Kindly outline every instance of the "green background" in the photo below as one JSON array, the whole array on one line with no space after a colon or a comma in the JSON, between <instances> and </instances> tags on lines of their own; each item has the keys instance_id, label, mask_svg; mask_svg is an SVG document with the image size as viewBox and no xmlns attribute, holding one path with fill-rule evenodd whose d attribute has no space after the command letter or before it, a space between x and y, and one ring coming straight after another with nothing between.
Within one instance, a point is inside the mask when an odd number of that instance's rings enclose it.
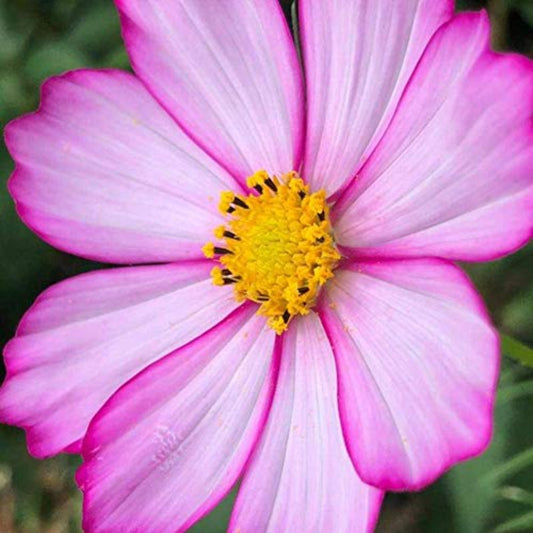
<instances>
[{"instance_id":1,"label":"green background","mask_svg":"<svg viewBox=\"0 0 533 533\"><path fill-rule=\"evenodd\" d=\"M504 362L496 415L496 433L490 450L480 458L458 466L427 490L417 494L391 494L386 497L378 532L477 533L482 532L533 531L533 371L506 358ZM118 20L111 0L0 0L0 126L20 114L33 110L38 104L39 86L49 76L71 69L90 66L130 68L121 40ZM81 497L72 481L78 458L65 456L37 462L27 454L23 432L3 425L0 429L0 532L57 533L80 530ZM2 345L13 335L17 322L38 294L52 283L99 266L56 251L42 242L18 220L5 186L13 165L4 147L0 142L0 341ZM533 247L529 246L511 257L490 264L469 266L468 270L484 297L499 328L526 343L533 344ZM458 1L458 9L488 7L493 21L493 43L497 49L512 49L531 56L533 52L533 0ZM199 532L224 532L235 495L231 495L208 517L192 530ZM290 13L290 0L283 5ZM0 365L0 380L4 371Z\"/></svg>"}]
</instances>

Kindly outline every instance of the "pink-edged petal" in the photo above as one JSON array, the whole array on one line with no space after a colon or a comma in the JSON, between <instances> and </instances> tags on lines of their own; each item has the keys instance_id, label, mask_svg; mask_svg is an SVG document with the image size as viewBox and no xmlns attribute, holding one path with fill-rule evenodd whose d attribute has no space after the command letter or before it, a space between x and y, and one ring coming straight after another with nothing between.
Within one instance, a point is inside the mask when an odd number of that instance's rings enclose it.
<instances>
[{"instance_id":1,"label":"pink-edged petal","mask_svg":"<svg viewBox=\"0 0 533 533\"><path fill-rule=\"evenodd\" d=\"M121 16L125 41L134 69L164 106L202 147L241 180L261 168L276 174L298 168L303 140L303 84L295 48L278 0L127 0L115 0Z\"/></svg>"},{"instance_id":2,"label":"pink-edged petal","mask_svg":"<svg viewBox=\"0 0 533 533\"><path fill-rule=\"evenodd\" d=\"M17 165L9 184L10 191L16 202L18 212L27 225L52 245L69 252L96 260L117 263L150 263L202 257L201 248L211 237L212 228L221 223L216 204L220 192L236 186L235 181L188 138L135 77L125 71L71 71L44 83L40 111L11 122L6 129L6 143Z\"/></svg>"},{"instance_id":3,"label":"pink-edged petal","mask_svg":"<svg viewBox=\"0 0 533 533\"><path fill-rule=\"evenodd\" d=\"M307 135L304 164L304 175L315 188L325 187L328 195L332 195L353 177L381 138L394 112L400 97L420 57L433 34L452 15L454 2L449 0L310 0L300 0L300 21L307 87L308 112Z\"/></svg>"},{"instance_id":4,"label":"pink-edged petal","mask_svg":"<svg viewBox=\"0 0 533 533\"><path fill-rule=\"evenodd\" d=\"M419 489L431 482L455 463L481 453L489 443L492 429L492 415L499 364L499 342L478 294L458 267L444 261L413 259L383 262L350 263L331 283L320 312L335 353L339 376L339 400L344 433L350 454L361 478L366 482L384 489L396 490Z\"/></svg>"},{"instance_id":5,"label":"pink-edged petal","mask_svg":"<svg viewBox=\"0 0 533 533\"><path fill-rule=\"evenodd\" d=\"M404 257L433 255L458 260L484 260L496 258L522 246L533 234L533 62L521 56L495 54L489 50L489 21L485 13L470 13L458 16L440 29L429 46L402 99L394 119L385 136L351 188L337 205L335 214L337 237L341 244L355 249L354 254L372 256Z\"/></svg>"},{"instance_id":6,"label":"pink-edged petal","mask_svg":"<svg viewBox=\"0 0 533 533\"><path fill-rule=\"evenodd\" d=\"M183 531L205 514L227 493L239 476L264 424L271 400L278 363L274 354L275 333L267 327L264 318L253 315L256 306L245 305L207 334L148 368L118 391L93 420L84 443L83 454L85 462L78 473L78 481L85 494L84 525L86 531L155 531L159 533Z\"/></svg>"},{"instance_id":7,"label":"pink-edged petal","mask_svg":"<svg viewBox=\"0 0 533 533\"><path fill-rule=\"evenodd\" d=\"M374 531L383 495L379 490L364 484L357 475L348 455L342 434L337 401L337 377L332 349L317 315L313 313L308 316L295 320L284 337L281 355L280 371L272 406L264 432L244 476L229 527L230 533L247 532L262 533L294 532L309 533L322 532L349 533Z\"/></svg>"},{"instance_id":8,"label":"pink-edged petal","mask_svg":"<svg viewBox=\"0 0 533 533\"><path fill-rule=\"evenodd\" d=\"M209 277L211 262L200 261L164 266L133 267L100 271L79 276L55 285L43 293L22 320L15 338L6 346L4 354L8 375L0 391L0 421L26 428L30 452L37 457L45 457L63 451L77 452L90 420L112 394L124 383L148 365L197 337L218 323L238 306L230 289L214 287Z\"/></svg>"}]
</instances>

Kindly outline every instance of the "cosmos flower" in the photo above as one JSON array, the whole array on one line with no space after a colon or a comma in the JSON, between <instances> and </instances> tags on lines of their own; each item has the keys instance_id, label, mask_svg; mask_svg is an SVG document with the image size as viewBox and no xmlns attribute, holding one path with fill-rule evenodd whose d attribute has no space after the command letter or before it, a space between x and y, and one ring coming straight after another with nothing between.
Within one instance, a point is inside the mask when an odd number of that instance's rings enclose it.
<instances>
[{"instance_id":1,"label":"cosmos flower","mask_svg":"<svg viewBox=\"0 0 533 533\"><path fill-rule=\"evenodd\" d=\"M184 531L209 511L242 479L229 528L233 532L354 532L374 530L384 490L421 489L457 462L480 453L489 443L499 360L499 341L477 292L453 261L493 260L520 248L531 237L533 192L532 65L525 57L491 53L486 13L453 14L452 0L299 0L301 60L277 0L116 0L134 72L80 70L50 79L43 87L41 109L8 125L5 139L17 166L8 185L23 221L50 245L85 258L128 266L81 275L47 289L23 318L15 337L4 350L8 376L0 392L0 419L26 429L30 453L39 458L70 451L84 457L76 479L84 493L84 526L87 531Z\"/></svg>"}]
</instances>

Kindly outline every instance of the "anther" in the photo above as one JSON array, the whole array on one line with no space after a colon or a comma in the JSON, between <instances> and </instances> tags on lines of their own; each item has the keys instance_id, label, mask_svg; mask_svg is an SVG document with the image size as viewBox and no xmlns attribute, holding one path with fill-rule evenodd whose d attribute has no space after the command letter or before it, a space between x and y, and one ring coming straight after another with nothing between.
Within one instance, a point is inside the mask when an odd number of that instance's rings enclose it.
<instances>
[{"instance_id":1,"label":"anther","mask_svg":"<svg viewBox=\"0 0 533 533\"><path fill-rule=\"evenodd\" d=\"M227 249L219 247L214 247L214 253L217 255L222 255L233 254L233 252Z\"/></svg>"},{"instance_id":2,"label":"anther","mask_svg":"<svg viewBox=\"0 0 533 533\"><path fill-rule=\"evenodd\" d=\"M240 240L240 238L232 232L226 230L223 234L224 237L229 238L235 240Z\"/></svg>"},{"instance_id":3,"label":"anther","mask_svg":"<svg viewBox=\"0 0 533 533\"><path fill-rule=\"evenodd\" d=\"M233 204L245 209L249 209L249 207L243 200L238 197L235 197L233 201Z\"/></svg>"},{"instance_id":4,"label":"anther","mask_svg":"<svg viewBox=\"0 0 533 533\"><path fill-rule=\"evenodd\" d=\"M278 189L276 185L269 176L268 178L264 180L264 182L273 192L277 193Z\"/></svg>"},{"instance_id":5,"label":"anther","mask_svg":"<svg viewBox=\"0 0 533 533\"><path fill-rule=\"evenodd\" d=\"M247 179L246 183L250 190L246 196L229 191L222 193L218 209L222 214L233 213L226 222L214 230L215 241L203 246L204 255L219 262L211 273L214 285L233 285L237 302L248 299L258 303L259 313L268 318L268 323L279 335L286 331L292 319L298 315L306 315L316 303L319 292L324 284L333 277L333 271L341 258L335 247L329 221L326 195L324 191L312 193L297 173L291 172L278 177L269 177L266 171L259 171Z\"/></svg>"}]
</instances>

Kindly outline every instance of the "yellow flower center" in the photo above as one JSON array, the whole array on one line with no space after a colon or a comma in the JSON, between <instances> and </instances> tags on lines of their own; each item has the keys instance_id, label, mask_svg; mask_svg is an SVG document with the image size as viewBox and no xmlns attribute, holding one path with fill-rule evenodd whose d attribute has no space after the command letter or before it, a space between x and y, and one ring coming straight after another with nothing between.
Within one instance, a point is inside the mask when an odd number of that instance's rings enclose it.
<instances>
[{"instance_id":1,"label":"yellow flower center","mask_svg":"<svg viewBox=\"0 0 533 533\"><path fill-rule=\"evenodd\" d=\"M248 299L260 304L259 313L267 317L269 325L279 334L286 330L293 316L307 314L316 302L320 289L333 275L333 271L341 257L334 245L325 191L321 190L312 194L295 171L285 175L281 179L269 176L267 172L261 170L247 180L248 186L256 191L246 196L223 192L219 209L229 218L227 224L216 229L214 233L220 244L208 243L202 248L207 258L217 258L221 265L214 268L212 272L213 281L217 285L234 284L235 294L238 301Z\"/></svg>"}]
</instances>

